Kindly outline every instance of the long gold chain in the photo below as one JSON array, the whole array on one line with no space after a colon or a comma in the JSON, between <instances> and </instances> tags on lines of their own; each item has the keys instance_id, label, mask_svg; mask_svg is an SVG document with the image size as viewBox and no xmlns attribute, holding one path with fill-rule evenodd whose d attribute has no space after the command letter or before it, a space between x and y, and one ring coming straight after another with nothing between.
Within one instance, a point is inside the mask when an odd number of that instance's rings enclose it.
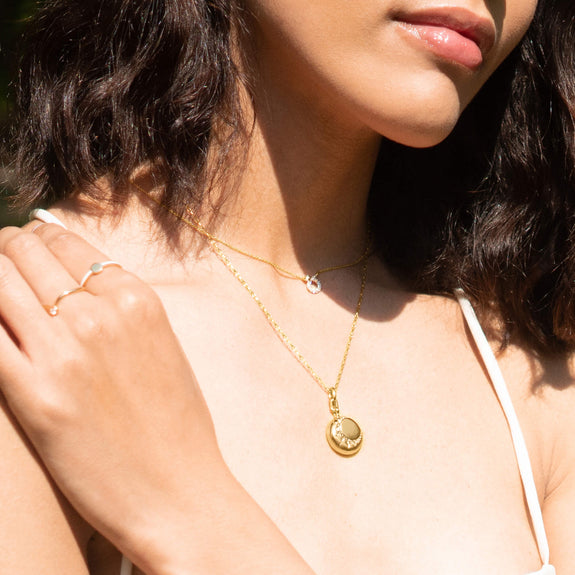
<instances>
[{"instance_id":1,"label":"long gold chain","mask_svg":"<svg viewBox=\"0 0 575 575\"><path fill-rule=\"evenodd\" d=\"M329 407L332 418L327 427L326 436L329 445L338 454L347 457L357 454L363 445L363 433L356 421L348 417L341 416L337 395L338 390L347 361L349 352L355 333L362 305L367 281L368 261L369 253L356 261L354 265L363 262L361 277L361 286L351 326L335 383L332 387L327 386L296 346L290 339L255 292L219 246L221 244L239 253L243 252L208 233L194 216L194 221L180 215L176 212L163 204L132 182L139 189L158 205L190 227L199 232L208 240L210 247L214 253L238 281L257 305L274 331L286 347L320 387L328 395ZM276 267L272 263L248 254L243 254ZM352 265L346 265L335 269L344 269Z\"/></svg>"},{"instance_id":2,"label":"long gold chain","mask_svg":"<svg viewBox=\"0 0 575 575\"><path fill-rule=\"evenodd\" d=\"M310 364L301 353L295 344L292 342L261 300L226 255L216 243L212 242L210 245L212 250L249 294L258 306L269 323L284 344L320 387L329 395L331 390L337 391L344 371L352 341L355 334L357 324L362 304L367 278L367 262L365 262L362 268L361 285L360 291L351 327L338 373L333 387L328 387Z\"/></svg>"},{"instance_id":3,"label":"long gold chain","mask_svg":"<svg viewBox=\"0 0 575 575\"><path fill-rule=\"evenodd\" d=\"M209 242L212 250L249 294L261 311L275 332L284 344L320 387L327 393L329 400L329 408L333 419L328 424L326 432L326 439L331 448L340 455L347 457L355 455L359 452L363 444L363 433L356 421L348 417L341 417L337 394L355 332L363 300L367 279L368 261L364 262L362 269L361 286L351 327L334 386L328 387L277 322L259 297L214 240Z\"/></svg>"}]
</instances>

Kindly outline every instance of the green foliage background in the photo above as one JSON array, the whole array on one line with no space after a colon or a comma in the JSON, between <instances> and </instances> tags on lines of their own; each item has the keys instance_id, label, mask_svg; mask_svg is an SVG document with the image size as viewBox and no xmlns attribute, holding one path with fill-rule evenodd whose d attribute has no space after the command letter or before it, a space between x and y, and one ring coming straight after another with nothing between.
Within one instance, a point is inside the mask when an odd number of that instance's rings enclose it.
<instances>
[{"instance_id":1,"label":"green foliage background","mask_svg":"<svg viewBox=\"0 0 575 575\"><path fill-rule=\"evenodd\" d=\"M32 14L40 2L32 0L0 0L0 136L2 143L6 144L11 111L13 107L13 80L17 72L18 48L18 40L27 17ZM0 227L18 222L17 218L7 213L7 208L5 200L6 195L10 193L10 172L5 163L0 163Z\"/></svg>"}]
</instances>

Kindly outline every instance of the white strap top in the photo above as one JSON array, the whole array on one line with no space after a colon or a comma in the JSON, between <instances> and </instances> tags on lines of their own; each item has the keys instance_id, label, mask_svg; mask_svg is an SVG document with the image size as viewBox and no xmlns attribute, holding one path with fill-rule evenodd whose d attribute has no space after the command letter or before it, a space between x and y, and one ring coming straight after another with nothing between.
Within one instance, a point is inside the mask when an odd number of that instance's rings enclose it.
<instances>
[{"instance_id":1,"label":"white strap top","mask_svg":"<svg viewBox=\"0 0 575 575\"><path fill-rule=\"evenodd\" d=\"M555 575L555 569L549 562L550 556L549 547L530 460L523 434L502 373L495 356L483 331L472 306L462 290L456 290L455 294L460 305L469 328L490 378L508 423L520 473L522 483L535 534L540 556L543 564L541 570L527 575Z\"/></svg>"},{"instance_id":2,"label":"white strap top","mask_svg":"<svg viewBox=\"0 0 575 575\"><path fill-rule=\"evenodd\" d=\"M472 306L462 290L456 290L455 295L460 305L466 321L492 383L509 426L527 504L535 534L540 556L543 564L542 569L527 575L556 575L554 567L549 564L550 555L548 542L530 460L523 434L504 379L495 356L479 322ZM40 209L33 211L30 215L30 219L36 219L46 223L54 223L65 227L63 223L51 213ZM127 558L123 556L120 575L132 575L132 564Z\"/></svg>"},{"instance_id":3,"label":"white strap top","mask_svg":"<svg viewBox=\"0 0 575 575\"><path fill-rule=\"evenodd\" d=\"M124 556L123 555L122 560L120 575L132 575L132 563Z\"/></svg>"}]
</instances>

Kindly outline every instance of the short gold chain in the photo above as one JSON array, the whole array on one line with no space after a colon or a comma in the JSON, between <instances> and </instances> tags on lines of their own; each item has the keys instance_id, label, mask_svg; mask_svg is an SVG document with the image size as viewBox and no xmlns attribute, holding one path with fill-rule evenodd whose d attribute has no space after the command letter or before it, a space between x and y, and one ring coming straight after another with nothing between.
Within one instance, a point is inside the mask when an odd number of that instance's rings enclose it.
<instances>
[{"instance_id":1,"label":"short gold chain","mask_svg":"<svg viewBox=\"0 0 575 575\"><path fill-rule=\"evenodd\" d=\"M223 246L239 254L272 267L278 273L289 278L296 279L305 283L312 277L317 278L322 274L330 272L354 267L365 261L372 254L372 245L371 234L368 230L368 239L363 253L355 260L349 263L322 268L311 275L300 275L290 271L271 261L264 258L241 249L210 233L204 227L197 219L192 210L188 207L187 212L193 218L189 225L210 241Z\"/></svg>"}]
</instances>

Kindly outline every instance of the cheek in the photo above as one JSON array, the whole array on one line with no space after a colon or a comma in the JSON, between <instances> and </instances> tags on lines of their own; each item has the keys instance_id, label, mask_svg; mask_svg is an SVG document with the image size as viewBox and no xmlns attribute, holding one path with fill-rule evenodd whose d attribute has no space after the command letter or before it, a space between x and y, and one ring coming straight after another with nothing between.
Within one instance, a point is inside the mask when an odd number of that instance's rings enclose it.
<instances>
[{"instance_id":1,"label":"cheek","mask_svg":"<svg viewBox=\"0 0 575 575\"><path fill-rule=\"evenodd\" d=\"M426 147L435 145L444 139L455 126L466 102L470 101L480 85L465 78L454 79L453 69L442 70L440 66L400 53L397 58L373 59L366 56L361 63L355 62L348 67L340 65L338 70L342 75L330 77L335 85L339 87L339 95L344 105L359 123L391 140L413 147Z\"/></svg>"},{"instance_id":2,"label":"cheek","mask_svg":"<svg viewBox=\"0 0 575 575\"><path fill-rule=\"evenodd\" d=\"M508 0L507 2L497 6L493 13L495 21L497 25L499 40L499 48L494 56L493 61L490 66L492 71L502 62L519 43L527 31L533 19L537 6L537 0Z\"/></svg>"},{"instance_id":3,"label":"cheek","mask_svg":"<svg viewBox=\"0 0 575 575\"><path fill-rule=\"evenodd\" d=\"M306 3L307 8L302 10L282 8L279 3L266 0L254 7L256 18L257 59L260 75L268 85L281 85L282 94L297 93L297 99L306 101L310 109L316 107L321 118L330 117L348 127L361 126L412 146L426 146L441 141L453 127L461 111L459 94L453 80L426 57L405 49L398 40L395 23L386 18L381 2L357 2L352 11L348 1L316 2ZM297 5L301 0L289 0Z\"/></svg>"},{"instance_id":4,"label":"cheek","mask_svg":"<svg viewBox=\"0 0 575 575\"><path fill-rule=\"evenodd\" d=\"M267 88L275 83L283 98L293 93L321 118L346 127L366 128L405 145L423 147L435 145L445 138L456 124L462 111L479 90L490 75L520 40L528 26L536 6L536 0L512 0L492 2L501 8L501 14L493 13L499 33L498 45L481 70L474 73L437 62L427 54L407 47L397 32L396 23L386 16L385 1L356 0L352 8L348 0L318 0L314 2L299 0L251 0L256 18L254 31L258 46L257 66Z\"/></svg>"},{"instance_id":5,"label":"cheek","mask_svg":"<svg viewBox=\"0 0 575 575\"><path fill-rule=\"evenodd\" d=\"M504 20L504 33L509 37L511 42L516 44L526 32L534 18L538 4L538 0L509 0L506 5L507 11Z\"/></svg>"},{"instance_id":6,"label":"cheek","mask_svg":"<svg viewBox=\"0 0 575 575\"><path fill-rule=\"evenodd\" d=\"M447 65L427 60L402 49L390 26L381 32L382 50L380 55L366 49L362 57L339 78L341 86L344 81L344 75L355 80L346 93L353 99L352 104L359 117L383 136L408 146L417 147L428 147L438 144L453 130L462 112L496 69L519 43L532 22L537 6L537 0L507 0L507 2L493 2L502 12L493 14L498 30L499 42L481 70L473 75ZM357 65L362 60L364 67Z\"/></svg>"}]
</instances>

